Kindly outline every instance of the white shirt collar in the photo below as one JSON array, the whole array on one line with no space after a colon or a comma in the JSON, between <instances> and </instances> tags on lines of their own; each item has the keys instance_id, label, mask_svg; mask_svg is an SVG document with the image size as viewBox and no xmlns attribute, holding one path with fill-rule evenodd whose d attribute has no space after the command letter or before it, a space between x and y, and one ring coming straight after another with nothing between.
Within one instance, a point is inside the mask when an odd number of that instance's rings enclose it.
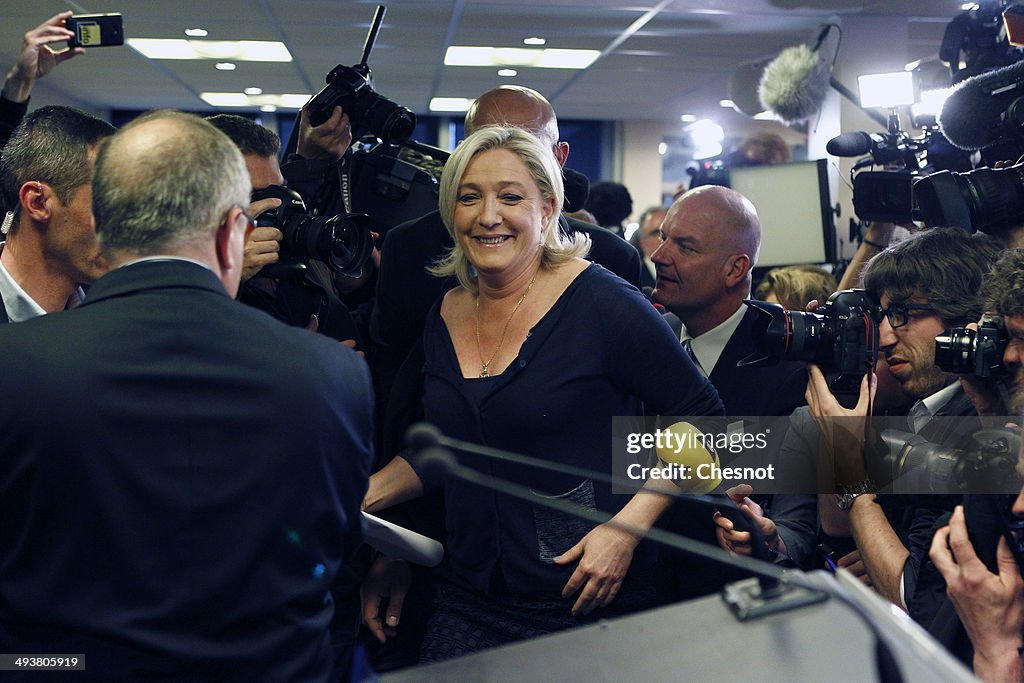
<instances>
[{"instance_id":1,"label":"white shirt collar","mask_svg":"<svg viewBox=\"0 0 1024 683\"><path fill-rule=\"evenodd\" d=\"M708 375L712 373L725 347L740 324L746 311L746 306L741 303L735 312L726 320L711 330L697 337L693 337L688 333L684 324L681 329L680 342L692 337L692 349L699 363Z\"/></svg>"},{"instance_id":2,"label":"white shirt collar","mask_svg":"<svg viewBox=\"0 0 1024 683\"><path fill-rule=\"evenodd\" d=\"M214 272L212 267L208 264L198 260L182 256L172 255L153 255L138 258L127 261L117 267L120 268L145 262L149 262L184 261L198 265L212 272Z\"/></svg>"},{"instance_id":3,"label":"white shirt collar","mask_svg":"<svg viewBox=\"0 0 1024 683\"><path fill-rule=\"evenodd\" d=\"M0 294L7 317L10 322L20 322L47 314L45 310L20 286L0 262ZM81 303L85 296L84 292L80 287L76 287L65 308L70 309L76 307ZM5 242L0 242L0 250L1 252Z\"/></svg>"},{"instance_id":4,"label":"white shirt collar","mask_svg":"<svg viewBox=\"0 0 1024 683\"><path fill-rule=\"evenodd\" d=\"M960 388L959 381L955 381L938 391L919 401L915 404L916 412L913 407L910 412L914 424L913 425L915 433L920 431L929 420L951 400L952 400ZM924 407L922 411L918 406Z\"/></svg>"}]
</instances>

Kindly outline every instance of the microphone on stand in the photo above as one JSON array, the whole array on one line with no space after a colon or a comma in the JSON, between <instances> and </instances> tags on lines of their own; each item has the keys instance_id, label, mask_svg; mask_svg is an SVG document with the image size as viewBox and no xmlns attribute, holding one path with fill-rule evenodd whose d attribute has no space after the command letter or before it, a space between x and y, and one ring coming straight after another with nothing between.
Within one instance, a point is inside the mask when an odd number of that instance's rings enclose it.
<instances>
[{"instance_id":1,"label":"microphone on stand","mask_svg":"<svg viewBox=\"0 0 1024 683\"><path fill-rule=\"evenodd\" d=\"M741 569L758 577L758 589L738 599L743 604L733 605L739 619L743 620L807 604L806 589L789 584L784 585L786 572L772 563L773 554L768 548L762 533L727 495L704 495L645 488L645 492L697 503L719 512L732 520L737 531L751 532L751 558L730 554L719 548L656 528L645 532L612 520L612 514L586 508L560 499L536 496L529 488L462 466L449 449L516 464L632 489L638 485L636 481L587 469L543 460L448 437L431 424L421 422L411 426L406 433L406 443L419 453L420 468L428 478L449 475L500 493L599 524L606 523L688 554ZM693 452L694 457L703 460L707 457Z\"/></svg>"},{"instance_id":2,"label":"microphone on stand","mask_svg":"<svg viewBox=\"0 0 1024 683\"><path fill-rule=\"evenodd\" d=\"M432 476L452 476L490 490L599 524L608 524L690 555L743 570L756 576L752 585L748 579L726 586L723 598L739 620L744 621L827 600L830 594L804 576L801 571L787 571L761 559L730 554L719 548L656 528L645 531L614 521L612 515L556 498L540 497L527 487L482 473L460 464L450 449L609 483L634 487L636 482L568 465L563 465L447 437L433 425L421 422L411 426L406 433L407 444L418 452L420 467ZM865 608L842 591L832 591L832 595L848 606L862 619L874 636L876 665L882 683L903 683L900 668L887 642ZM649 492L698 502L717 509L722 504L710 496L653 490ZM752 543L767 547L755 524L751 524ZM733 509L742 516L741 512L733 503ZM728 496L722 497L730 503Z\"/></svg>"}]
</instances>

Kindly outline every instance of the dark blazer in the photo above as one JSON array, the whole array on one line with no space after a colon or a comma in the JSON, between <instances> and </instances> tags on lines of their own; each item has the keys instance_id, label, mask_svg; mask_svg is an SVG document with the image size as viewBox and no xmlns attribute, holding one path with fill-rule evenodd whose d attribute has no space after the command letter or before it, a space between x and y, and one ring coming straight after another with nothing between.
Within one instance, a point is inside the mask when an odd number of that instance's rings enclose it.
<instances>
[{"instance_id":1,"label":"dark blazer","mask_svg":"<svg viewBox=\"0 0 1024 683\"><path fill-rule=\"evenodd\" d=\"M803 363L795 361L782 361L776 364L762 367L737 367L738 362L757 350L751 337L756 313L748 308L740 323L726 345L709 378L724 403L727 416L787 416L797 407L805 404L804 396L807 380L807 372Z\"/></svg>"},{"instance_id":2,"label":"dark blazer","mask_svg":"<svg viewBox=\"0 0 1024 683\"><path fill-rule=\"evenodd\" d=\"M361 538L359 510L372 456L372 395L365 361L330 339L285 325L231 299L213 273L196 264L174 259L125 265L98 280L80 308L0 327L0 393L6 404L0 415L0 652L85 653L87 669L82 680L329 680L342 669L330 640L337 581Z\"/></svg>"}]
</instances>

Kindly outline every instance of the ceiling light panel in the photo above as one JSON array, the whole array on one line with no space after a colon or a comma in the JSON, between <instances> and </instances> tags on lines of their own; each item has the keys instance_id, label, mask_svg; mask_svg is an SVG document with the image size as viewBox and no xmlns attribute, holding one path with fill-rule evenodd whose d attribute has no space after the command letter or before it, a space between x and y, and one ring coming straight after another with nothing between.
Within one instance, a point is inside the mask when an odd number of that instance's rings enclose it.
<instances>
[{"instance_id":1,"label":"ceiling light panel","mask_svg":"<svg viewBox=\"0 0 1024 683\"><path fill-rule=\"evenodd\" d=\"M447 50L444 63L448 66L492 66L579 69L585 69L591 65L601 53L596 50L558 49L552 48L537 49L481 46L450 46Z\"/></svg>"},{"instance_id":2,"label":"ceiling light panel","mask_svg":"<svg viewBox=\"0 0 1024 683\"><path fill-rule=\"evenodd\" d=\"M292 57L285 45L278 41L218 41L175 39L130 38L126 41L131 47L150 59L181 60L204 60L202 59L268 62L292 62Z\"/></svg>"}]
</instances>

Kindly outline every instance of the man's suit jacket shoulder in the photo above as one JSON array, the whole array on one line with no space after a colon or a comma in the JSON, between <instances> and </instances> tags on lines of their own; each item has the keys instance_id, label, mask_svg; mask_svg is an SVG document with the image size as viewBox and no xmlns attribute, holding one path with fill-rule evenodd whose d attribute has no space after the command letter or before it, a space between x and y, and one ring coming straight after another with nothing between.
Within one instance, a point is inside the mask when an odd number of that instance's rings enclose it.
<instances>
[{"instance_id":1,"label":"man's suit jacket shoulder","mask_svg":"<svg viewBox=\"0 0 1024 683\"><path fill-rule=\"evenodd\" d=\"M777 364L760 367L737 367L737 363L757 350L753 340L753 326L757 315L752 309L748 309L720 356L709 378L724 402L727 416L786 416L806 402L804 396L807 380L806 368L802 363L794 361L781 361Z\"/></svg>"},{"instance_id":2,"label":"man's suit jacket shoulder","mask_svg":"<svg viewBox=\"0 0 1024 683\"><path fill-rule=\"evenodd\" d=\"M640 289L641 285L641 263L640 254L634 246L605 228L571 218L564 217L570 231L588 235L591 240L591 251L587 257L590 261L598 263L624 280Z\"/></svg>"}]
</instances>

